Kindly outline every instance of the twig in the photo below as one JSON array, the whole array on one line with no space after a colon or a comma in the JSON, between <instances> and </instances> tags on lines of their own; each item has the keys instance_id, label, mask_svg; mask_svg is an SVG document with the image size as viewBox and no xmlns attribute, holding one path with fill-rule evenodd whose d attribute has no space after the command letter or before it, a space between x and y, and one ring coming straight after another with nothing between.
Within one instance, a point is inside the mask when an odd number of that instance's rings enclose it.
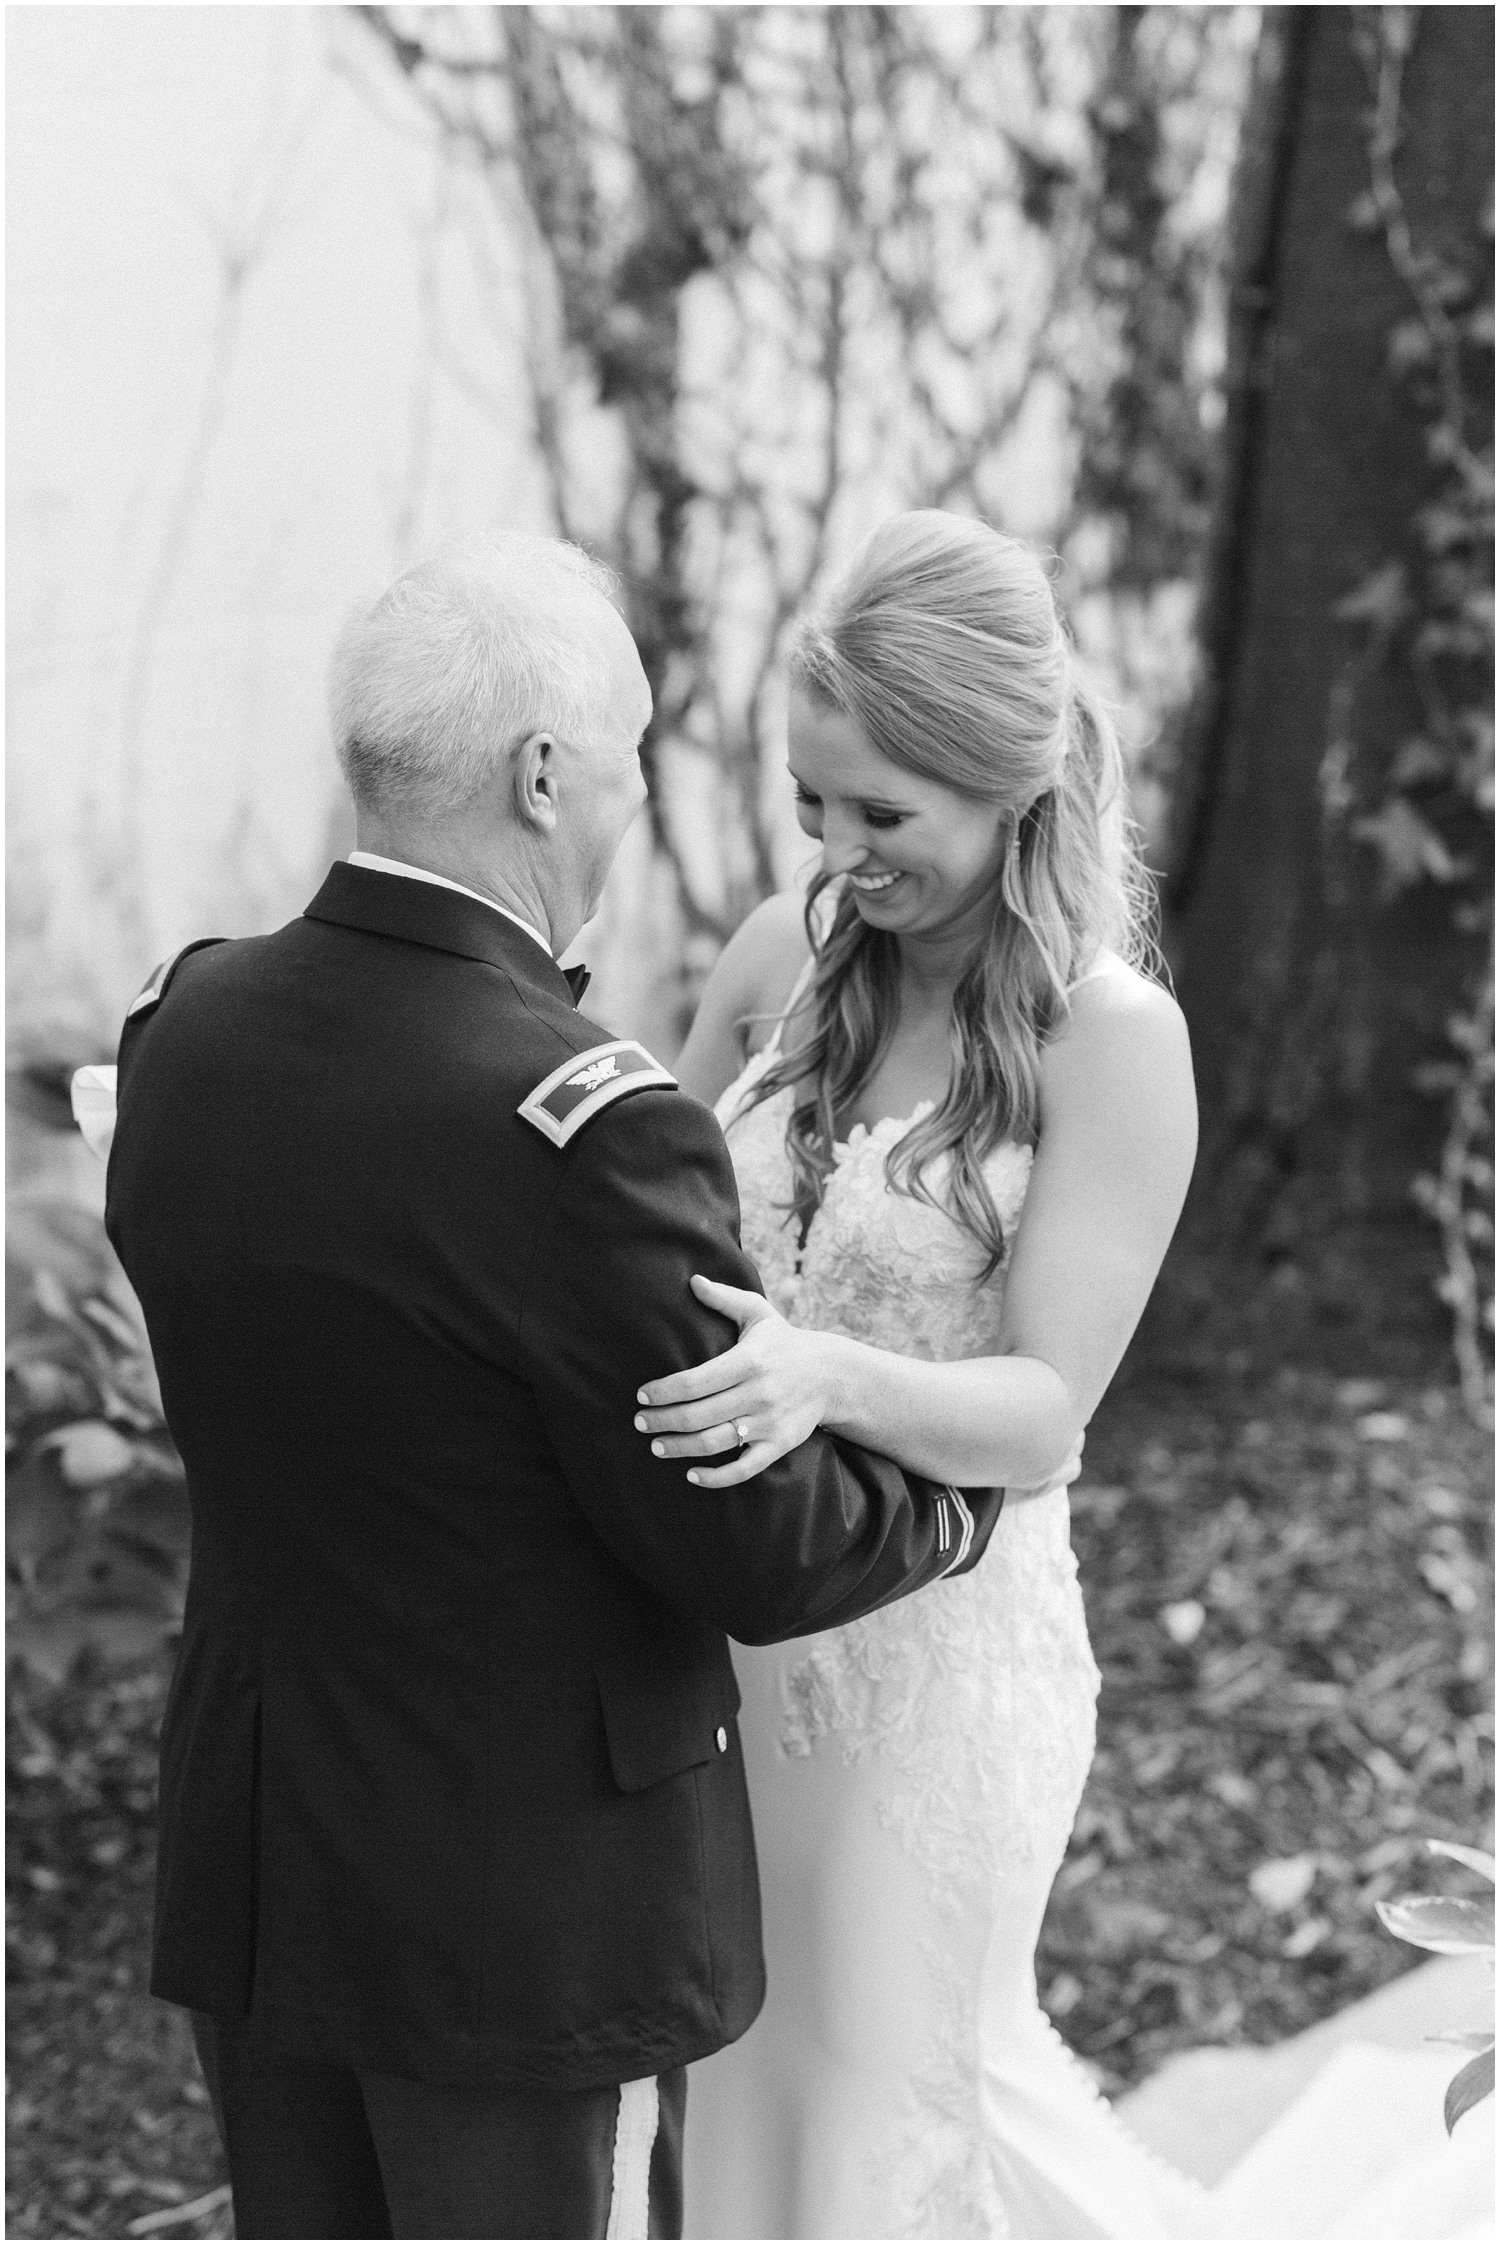
<instances>
[{"instance_id":1,"label":"twig","mask_svg":"<svg viewBox=\"0 0 1500 2245\"><path fill-rule=\"evenodd\" d=\"M174 2228L185 2221L198 2219L217 2211L231 2201L230 2185L222 2185L190 2201L164 2208L157 2212L135 2218L125 2225L126 2235L133 2237L146 2236Z\"/></svg>"},{"instance_id":2,"label":"twig","mask_svg":"<svg viewBox=\"0 0 1500 2245\"><path fill-rule=\"evenodd\" d=\"M411 398L406 475L393 531L393 546L397 569L405 569L413 557L422 504L430 477L435 409L435 373L442 361L441 246L451 200L452 174L446 163L440 165L432 206L419 223L418 303L422 318L418 360Z\"/></svg>"},{"instance_id":3,"label":"twig","mask_svg":"<svg viewBox=\"0 0 1500 2245\"><path fill-rule=\"evenodd\" d=\"M1446 1269L1438 1290L1453 1318L1453 1344L1465 1404L1477 1426L1493 1426L1490 1378L1483 1345L1484 1307L1479 1271L1471 1243L1485 1219L1471 1208L1471 1190L1490 1128L1494 1077L1494 962L1486 971L1473 1018L1456 1024L1468 1057L1457 1073L1437 1176L1420 1175L1413 1183L1414 1196L1440 1228Z\"/></svg>"}]
</instances>

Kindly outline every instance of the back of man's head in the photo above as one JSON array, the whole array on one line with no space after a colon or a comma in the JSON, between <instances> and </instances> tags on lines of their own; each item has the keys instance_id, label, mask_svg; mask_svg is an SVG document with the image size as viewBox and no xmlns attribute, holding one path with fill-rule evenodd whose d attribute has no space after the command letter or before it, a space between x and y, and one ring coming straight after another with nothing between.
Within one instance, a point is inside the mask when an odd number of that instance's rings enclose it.
<instances>
[{"instance_id":1,"label":"back of man's head","mask_svg":"<svg viewBox=\"0 0 1500 2245\"><path fill-rule=\"evenodd\" d=\"M410 568L368 609L355 613L338 637L328 672L330 712L338 761L357 805L433 818L458 809L477 794L519 743L544 730L582 746L634 743L649 713L649 696L624 625L611 604L612 574L577 547L545 537L509 536L454 542Z\"/></svg>"}]
</instances>

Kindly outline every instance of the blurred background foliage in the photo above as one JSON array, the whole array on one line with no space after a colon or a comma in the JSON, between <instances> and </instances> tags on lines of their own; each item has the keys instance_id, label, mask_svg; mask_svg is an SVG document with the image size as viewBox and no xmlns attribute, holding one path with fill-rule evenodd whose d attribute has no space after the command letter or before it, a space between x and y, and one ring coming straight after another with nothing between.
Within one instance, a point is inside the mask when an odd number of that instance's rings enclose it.
<instances>
[{"instance_id":1,"label":"blurred background foliage","mask_svg":"<svg viewBox=\"0 0 1500 2245\"><path fill-rule=\"evenodd\" d=\"M913 503L968 509L1048 545L1079 641L1122 709L1137 813L1163 887L1165 948L1193 1031L1205 1125L1195 1194L1146 1328L1092 1430L1074 1535L1105 1686L1099 1759L1043 1943L1044 1995L1072 2042L1118 2087L1183 2043L1283 2036L1402 1967L1372 1908L1407 1879L1423 1835L1472 1839L1490 1808L1488 1440L1493 1287L1492 584L1492 74L1486 10L1421 9L700 7L330 10L330 64L386 132L432 152L437 189L416 230L425 331L390 542L398 562L450 526L422 483L441 395L524 451L536 474L524 528L551 527L609 559L654 688L649 823L588 942L601 1017L670 1053L716 951L751 906L804 862L781 771L779 666L788 627L874 520ZM101 1233L101 1181L69 1130L63 1087L78 1061L110 1057L122 981L144 980L161 914L130 818L103 880L111 954L88 983L32 915L12 1036L7 1399L15 2053L26 2075L12 2233L159 2228L218 2172L184 2046L138 2003L150 1864L151 1750L186 1572L186 1507L138 1309ZM116 733L125 787L144 750L145 673L126 672ZM245 888L243 921L267 926L302 900L285 880ZM144 596L169 607L182 552L164 545ZM209 374L203 444L230 405Z\"/></svg>"}]
</instances>

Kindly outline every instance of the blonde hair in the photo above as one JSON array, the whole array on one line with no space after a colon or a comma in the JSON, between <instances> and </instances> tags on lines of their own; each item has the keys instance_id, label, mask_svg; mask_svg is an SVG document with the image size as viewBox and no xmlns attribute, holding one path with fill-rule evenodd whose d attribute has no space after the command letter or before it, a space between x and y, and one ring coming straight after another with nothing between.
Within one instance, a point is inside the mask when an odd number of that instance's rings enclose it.
<instances>
[{"instance_id":1,"label":"blonde hair","mask_svg":"<svg viewBox=\"0 0 1500 2245\"><path fill-rule=\"evenodd\" d=\"M956 991L951 1025L952 1073L945 1098L898 1142L885 1163L891 1186L951 1211L986 1251L986 1278L1004 1261L1005 1241L981 1163L999 1142L1036 1140L1040 1051L1069 1008L1068 990L1103 947L1153 972L1152 893L1129 818L1120 743L1108 714L1081 674L1048 578L1028 547L978 521L930 509L898 515L867 540L820 614L801 623L792 642L790 681L814 700L854 720L878 752L905 769L1015 814L1014 836L996 885L987 933ZM835 1128L875 1069L895 1030L900 976L896 938L865 923L845 888L826 927L820 904L832 877L823 875L810 888L806 922L816 958L812 1036L759 1079L758 1099L790 1085L798 1090L786 1137L795 1180L792 1209L806 1229L834 1165ZM940 1202L924 1175L943 1152L953 1155L948 1202Z\"/></svg>"},{"instance_id":2,"label":"blonde hair","mask_svg":"<svg viewBox=\"0 0 1500 2245\"><path fill-rule=\"evenodd\" d=\"M611 636L600 629L615 582L610 572L581 549L550 537L516 535L453 541L402 573L377 601L348 619L329 662L328 694L336 754L356 802L442 812L459 808L481 788L500 761L534 731L553 730L589 745L625 732L629 712L620 711L618 663L610 660Z\"/></svg>"}]
</instances>

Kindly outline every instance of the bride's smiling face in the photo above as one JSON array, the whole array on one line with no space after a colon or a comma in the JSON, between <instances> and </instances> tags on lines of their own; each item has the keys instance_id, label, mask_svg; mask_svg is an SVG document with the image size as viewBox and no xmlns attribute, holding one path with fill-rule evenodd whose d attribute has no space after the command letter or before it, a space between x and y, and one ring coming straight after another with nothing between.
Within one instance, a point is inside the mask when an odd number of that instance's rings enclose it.
<instances>
[{"instance_id":1,"label":"bride's smiling face","mask_svg":"<svg viewBox=\"0 0 1500 2245\"><path fill-rule=\"evenodd\" d=\"M977 799L905 769L878 753L856 721L794 688L788 711L789 766L796 789L797 816L804 832L820 841L825 872L845 875L863 919L896 935L939 933L985 903L999 880L1014 821L1006 807Z\"/></svg>"}]
</instances>

